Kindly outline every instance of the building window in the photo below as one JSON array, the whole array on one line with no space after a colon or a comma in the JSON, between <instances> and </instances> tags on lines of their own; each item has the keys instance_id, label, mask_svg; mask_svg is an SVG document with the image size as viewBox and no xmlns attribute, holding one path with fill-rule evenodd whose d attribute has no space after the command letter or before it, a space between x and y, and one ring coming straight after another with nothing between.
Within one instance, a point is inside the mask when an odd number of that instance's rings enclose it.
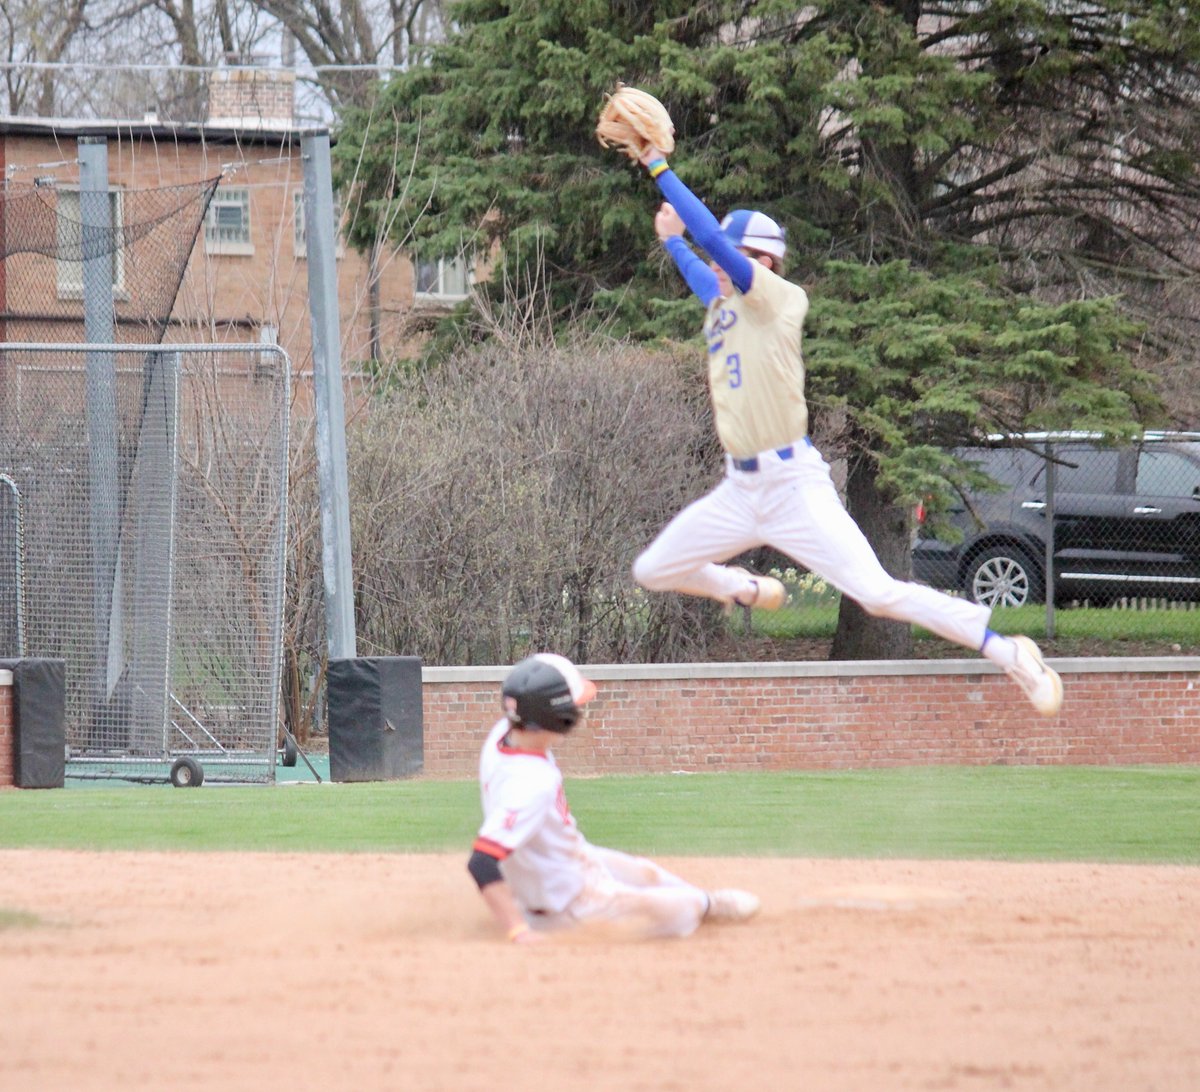
<instances>
[{"instance_id":1,"label":"building window","mask_svg":"<svg viewBox=\"0 0 1200 1092\"><path fill-rule=\"evenodd\" d=\"M302 191L293 193L294 253L295 258L307 258L306 225L304 206L304 195ZM344 245L340 231L342 208L340 199L335 193L333 207L333 212L335 227L335 257L341 259L344 253Z\"/></svg>"},{"instance_id":2,"label":"building window","mask_svg":"<svg viewBox=\"0 0 1200 1092\"><path fill-rule=\"evenodd\" d=\"M80 299L83 295L83 259L92 254L91 247L84 249L80 190L74 189L58 189L56 229L59 259L56 263L57 294L61 298ZM124 292L124 256L122 244L123 210L122 192L110 188L108 195L112 231L110 237L97 247L97 254L106 254L110 271L111 284L114 296Z\"/></svg>"},{"instance_id":3,"label":"building window","mask_svg":"<svg viewBox=\"0 0 1200 1092\"><path fill-rule=\"evenodd\" d=\"M206 214L204 230L206 252L216 254L253 254L250 225L250 203L249 188L218 187Z\"/></svg>"},{"instance_id":4,"label":"building window","mask_svg":"<svg viewBox=\"0 0 1200 1092\"><path fill-rule=\"evenodd\" d=\"M466 259L461 255L454 258L440 258L432 260L418 260L415 265L415 292L418 299L459 300L466 298L471 279Z\"/></svg>"}]
</instances>

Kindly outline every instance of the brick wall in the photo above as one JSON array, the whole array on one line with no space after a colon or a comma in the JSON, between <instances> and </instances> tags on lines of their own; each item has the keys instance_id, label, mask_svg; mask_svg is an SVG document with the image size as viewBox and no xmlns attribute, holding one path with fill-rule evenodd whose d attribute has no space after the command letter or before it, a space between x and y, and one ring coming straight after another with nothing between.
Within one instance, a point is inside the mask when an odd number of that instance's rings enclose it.
<instances>
[{"instance_id":1,"label":"brick wall","mask_svg":"<svg viewBox=\"0 0 1200 1092\"><path fill-rule=\"evenodd\" d=\"M836 769L936 764L1085 764L1200 763L1200 657L1069 659L1053 661L1063 678L1067 700L1055 719L1036 715L1016 686L984 660L847 663L795 663L593 666L583 668L599 687L586 719L557 750L572 775L656 773L677 771ZM428 668L424 670L425 773L430 776L473 777L483 736L499 715L499 686L506 668Z\"/></svg>"},{"instance_id":2,"label":"brick wall","mask_svg":"<svg viewBox=\"0 0 1200 1092\"><path fill-rule=\"evenodd\" d=\"M0 669L0 788L11 787L14 782L14 743L12 690L13 684L13 676L10 670Z\"/></svg>"}]
</instances>

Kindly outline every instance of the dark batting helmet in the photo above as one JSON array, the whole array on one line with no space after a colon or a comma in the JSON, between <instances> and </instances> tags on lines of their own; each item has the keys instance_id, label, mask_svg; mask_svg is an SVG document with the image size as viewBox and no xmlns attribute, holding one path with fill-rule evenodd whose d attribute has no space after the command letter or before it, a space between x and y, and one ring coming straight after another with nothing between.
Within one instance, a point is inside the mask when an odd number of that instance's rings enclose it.
<instances>
[{"instance_id":1,"label":"dark batting helmet","mask_svg":"<svg viewBox=\"0 0 1200 1092\"><path fill-rule=\"evenodd\" d=\"M515 725L557 732L568 732L580 718L582 705L596 695L595 684L584 678L573 664L564 657L551 653L538 653L518 662L507 675L502 686L503 704L506 715Z\"/></svg>"}]
</instances>

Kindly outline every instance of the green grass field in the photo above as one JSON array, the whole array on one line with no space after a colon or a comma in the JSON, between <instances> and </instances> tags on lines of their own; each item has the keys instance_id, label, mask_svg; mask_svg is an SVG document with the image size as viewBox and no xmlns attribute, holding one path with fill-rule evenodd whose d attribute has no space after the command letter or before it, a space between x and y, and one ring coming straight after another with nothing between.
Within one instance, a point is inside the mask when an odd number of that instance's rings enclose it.
<instances>
[{"instance_id":1,"label":"green grass field","mask_svg":"<svg viewBox=\"0 0 1200 1092\"><path fill-rule=\"evenodd\" d=\"M1042 860L1200 864L1200 767L989 767L916 768L820 773L709 774L580 779L567 778L567 794L582 829L593 842L655 855L784 856ZM462 852L465 860L480 815L475 783L417 780L382 783L200 788L126 787L0 793L0 848L45 847L97 850L215 850L325 852Z\"/></svg>"}]
</instances>

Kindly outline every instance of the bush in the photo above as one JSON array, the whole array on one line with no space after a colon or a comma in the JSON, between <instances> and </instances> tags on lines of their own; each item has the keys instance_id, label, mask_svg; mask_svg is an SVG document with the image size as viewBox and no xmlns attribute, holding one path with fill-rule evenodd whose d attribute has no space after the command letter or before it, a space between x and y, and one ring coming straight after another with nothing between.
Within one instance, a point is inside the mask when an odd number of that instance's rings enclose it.
<instances>
[{"instance_id":1,"label":"bush","mask_svg":"<svg viewBox=\"0 0 1200 1092\"><path fill-rule=\"evenodd\" d=\"M581 339L562 346L496 339L468 349L431 370L396 373L348 434L357 627L360 654L416 654L429 664L506 664L535 649L554 649L583 662L703 659L713 604L680 596L649 596L636 588L629 573L633 558L679 508L712 485L719 467L695 350L658 349Z\"/></svg>"}]
</instances>

